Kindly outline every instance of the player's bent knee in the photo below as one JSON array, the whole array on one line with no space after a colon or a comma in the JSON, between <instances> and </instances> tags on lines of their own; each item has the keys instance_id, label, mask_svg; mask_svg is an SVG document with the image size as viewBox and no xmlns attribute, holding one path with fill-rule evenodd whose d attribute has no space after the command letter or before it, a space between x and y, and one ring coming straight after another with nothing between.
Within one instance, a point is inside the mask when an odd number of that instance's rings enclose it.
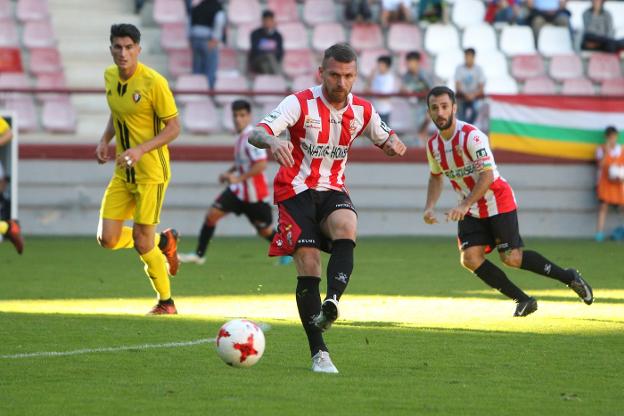
<instances>
[{"instance_id":1,"label":"player's bent knee","mask_svg":"<svg viewBox=\"0 0 624 416\"><path fill-rule=\"evenodd\" d=\"M522 252L518 250L513 250L509 252L500 253L501 260L506 266L514 268L520 268L522 263Z\"/></svg>"},{"instance_id":2,"label":"player's bent knee","mask_svg":"<svg viewBox=\"0 0 624 416\"><path fill-rule=\"evenodd\" d=\"M96 238L97 241L100 246L107 249L113 249L116 245L118 241L118 239L107 236L102 235L98 235Z\"/></svg>"},{"instance_id":3,"label":"player's bent knee","mask_svg":"<svg viewBox=\"0 0 624 416\"><path fill-rule=\"evenodd\" d=\"M310 276L320 276L320 271L321 267L320 260L320 253L317 249L309 247L300 247L294 252L293 256L297 270L299 275Z\"/></svg>"},{"instance_id":4,"label":"player's bent knee","mask_svg":"<svg viewBox=\"0 0 624 416\"><path fill-rule=\"evenodd\" d=\"M467 269L471 271L475 271L483 262L485 260L483 256L471 255L462 255L460 261L461 265Z\"/></svg>"}]
</instances>

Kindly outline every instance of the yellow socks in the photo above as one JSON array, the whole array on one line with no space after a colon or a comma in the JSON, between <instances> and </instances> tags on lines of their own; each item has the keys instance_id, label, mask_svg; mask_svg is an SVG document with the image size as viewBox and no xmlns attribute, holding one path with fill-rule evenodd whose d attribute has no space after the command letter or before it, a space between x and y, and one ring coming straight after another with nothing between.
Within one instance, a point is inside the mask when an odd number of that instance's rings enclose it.
<instances>
[{"instance_id":1,"label":"yellow socks","mask_svg":"<svg viewBox=\"0 0 624 416\"><path fill-rule=\"evenodd\" d=\"M0 235L2 235L6 234L9 228L9 226L8 222L4 221L0 221Z\"/></svg>"},{"instance_id":2,"label":"yellow socks","mask_svg":"<svg viewBox=\"0 0 624 416\"><path fill-rule=\"evenodd\" d=\"M134 244L132 232L132 228L125 225L122 229L120 237L116 245L112 248L113 250L134 248ZM155 247L158 247L160 240L160 234L155 232ZM0 223L0 232L2 226Z\"/></svg>"},{"instance_id":3,"label":"yellow socks","mask_svg":"<svg viewBox=\"0 0 624 416\"><path fill-rule=\"evenodd\" d=\"M171 298L170 283L165 259L157 244L152 250L147 253L140 255L141 260L145 263L145 271L152 283L153 288L158 294L159 300L166 300Z\"/></svg>"}]
</instances>

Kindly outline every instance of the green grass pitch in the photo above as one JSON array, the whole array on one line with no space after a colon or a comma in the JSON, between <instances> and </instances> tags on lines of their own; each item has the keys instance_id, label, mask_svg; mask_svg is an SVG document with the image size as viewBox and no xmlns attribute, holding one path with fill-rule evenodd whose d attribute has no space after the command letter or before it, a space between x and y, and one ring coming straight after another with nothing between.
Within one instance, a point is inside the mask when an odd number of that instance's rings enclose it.
<instances>
[{"instance_id":1,"label":"green grass pitch","mask_svg":"<svg viewBox=\"0 0 624 416\"><path fill-rule=\"evenodd\" d=\"M526 239L527 244L563 266L579 268L594 287L597 302L589 307L580 302L573 292L557 282L525 272L506 269L514 282L539 299L539 311L526 318L511 318L515 306L459 266L454 238L363 238L358 242L354 275L341 304L345 316L325 336L340 375L311 374L308 347L296 315L294 291L296 273L293 266L278 266L266 256L266 243L258 238L215 238L204 266L184 265L172 284L180 316L143 317L153 303L153 294L134 250L112 252L99 248L92 238L28 238L25 255L17 257L9 244L0 244L0 415L220 415L556 415L620 415L624 404L624 287L623 246L614 243L596 244L590 241ZM219 326L232 317L247 317L270 325L264 358L252 369L234 369L221 363L212 344L146 349L140 345L182 342L215 337ZM119 347L138 346L127 350L70 355L15 358L15 354ZM193 235L182 240L181 251L190 251L194 246Z\"/></svg>"}]
</instances>

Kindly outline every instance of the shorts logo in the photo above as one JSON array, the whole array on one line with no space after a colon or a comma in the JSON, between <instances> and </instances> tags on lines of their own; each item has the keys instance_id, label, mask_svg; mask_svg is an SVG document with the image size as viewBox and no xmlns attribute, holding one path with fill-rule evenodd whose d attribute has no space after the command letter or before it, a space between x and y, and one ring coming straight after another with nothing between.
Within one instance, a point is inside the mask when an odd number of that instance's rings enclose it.
<instances>
[{"instance_id":1,"label":"shorts logo","mask_svg":"<svg viewBox=\"0 0 624 416\"><path fill-rule=\"evenodd\" d=\"M335 208L340 209L346 208L347 209L353 209L353 206L351 204L345 203L339 203L335 205Z\"/></svg>"},{"instance_id":2,"label":"shorts logo","mask_svg":"<svg viewBox=\"0 0 624 416\"><path fill-rule=\"evenodd\" d=\"M291 224L287 224L284 228L285 228L286 234L286 239L289 246L293 246L292 235L292 226Z\"/></svg>"},{"instance_id":3,"label":"shorts logo","mask_svg":"<svg viewBox=\"0 0 624 416\"><path fill-rule=\"evenodd\" d=\"M500 243L502 244L497 244L496 247L499 251L503 251L509 249L509 243Z\"/></svg>"},{"instance_id":4,"label":"shorts logo","mask_svg":"<svg viewBox=\"0 0 624 416\"><path fill-rule=\"evenodd\" d=\"M296 242L299 244L316 244L316 240L312 239L300 239Z\"/></svg>"}]
</instances>

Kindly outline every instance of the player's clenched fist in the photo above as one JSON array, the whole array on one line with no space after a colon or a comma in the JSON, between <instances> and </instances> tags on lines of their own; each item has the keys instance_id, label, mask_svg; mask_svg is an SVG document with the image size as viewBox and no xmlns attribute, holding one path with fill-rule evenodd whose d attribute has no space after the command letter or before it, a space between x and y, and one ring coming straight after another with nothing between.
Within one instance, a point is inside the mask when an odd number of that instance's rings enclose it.
<instances>
[{"instance_id":1,"label":"player's clenched fist","mask_svg":"<svg viewBox=\"0 0 624 416\"><path fill-rule=\"evenodd\" d=\"M107 143L100 141L97 146L95 152L96 158L99 164L103 164L107 162L109 159L108 151L109 151L108 147L108 143Z\"/></svg>"},{"instance_id":2,"label":"player's clenched fist","mask_svg":"<svg viewBox=\"0 0 624 416\"><path fill-rule=\"evenodd\" d=\"M403 156L406 152L406 146L396 135L392 135L384 145L383 150L387 156Z\"/></svg>"},{"instance_id":3,"label":"player's clenched fist","mask_svg":"<svg viewBox=\"0 0 624 416\"><path fill-rule=\"evenodd\" d=\"M425 223L430 224L435 224L438 222L436 217L434 211L430 209L426 210L425 211L423 217Z\"/></svg>"},{"instance_id":4,"label":"player's clenched fist","mask_svg":"<svg viewBox=\"0 0 624 416\"><path fill-rule=\"evenodd\" d=\"M270 146L271 152L276 161L281 165L287 167L292 167L294 164L294 159L292 155L293 146L290 141L284 141L277 139L272 142Z\"/></svg>"}]
</instances>

